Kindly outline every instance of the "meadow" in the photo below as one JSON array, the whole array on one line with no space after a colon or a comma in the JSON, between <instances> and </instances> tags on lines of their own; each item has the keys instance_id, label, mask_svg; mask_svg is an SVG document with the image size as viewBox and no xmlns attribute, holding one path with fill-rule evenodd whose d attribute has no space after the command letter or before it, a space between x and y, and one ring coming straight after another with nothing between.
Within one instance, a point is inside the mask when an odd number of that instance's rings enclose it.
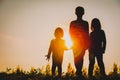
<instances>
[{"instance_id":1,"label":"meadow","mask_svg":"<svg viewBox=\"0 0 120 80\"><path fill-rule=\"evenodd\" d=\"M19 67L21 66L18 66L14 69L10 68L6 68L6 71L2 72L0 72L0 80L52 80L58 80L57 74L58 74L56 69L56 74L55 72L56 76L55 75L54 79L52 77L51 71L51 67L50 64L47 64L46 67L38 68L37 69L33 68L32 66L30 71L26 71L21 68ZM94 67L94 80L120 80L120 67L116 64L114 63L110 72L108 73L106 78L104 78L101 76L99 67L96 65ZM75 74L75 71L70 63L69 63L67 67L66 73L65 71L64 73L63 71L62 76L61 80L78 80ZM82 71L83 73L83 78L79 79L82 80L89 80L88 77L87 73L87 69L85 68L84 67Z\"/></svg>"}]
</instances>

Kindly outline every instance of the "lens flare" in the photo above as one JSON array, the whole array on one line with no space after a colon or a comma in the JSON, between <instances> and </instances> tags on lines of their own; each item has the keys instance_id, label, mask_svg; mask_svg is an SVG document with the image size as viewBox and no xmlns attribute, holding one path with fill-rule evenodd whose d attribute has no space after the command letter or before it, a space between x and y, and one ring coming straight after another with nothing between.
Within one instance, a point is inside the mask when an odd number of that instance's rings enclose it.
<instances>
[{"instance_id":1,"label":"lens flare","mask_svg":"<svg viewBox=\"0 0 120 80\"><path fill-rule=\"evenodd\" d=\"M73 44L71 39L69 33L65 32L64 35L63 40L64 38L66 46L69 50L72 46L72 44Z\"/></svg>"}]
</instances>

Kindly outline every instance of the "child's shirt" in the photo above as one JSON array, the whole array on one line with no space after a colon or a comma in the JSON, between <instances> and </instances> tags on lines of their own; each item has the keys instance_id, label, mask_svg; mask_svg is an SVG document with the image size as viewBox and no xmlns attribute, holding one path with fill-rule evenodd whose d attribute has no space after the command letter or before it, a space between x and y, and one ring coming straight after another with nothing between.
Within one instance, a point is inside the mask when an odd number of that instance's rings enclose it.
<instances>
[{"instance_id":1,"label":"child's shirt","mask_svg":"<svg viewBox=\"0 0 120 80\"><path fill-rule=\"evenodd\" d=\"M70 33L70 34L74 44L74 48L79 49L77 48L81 49L84 48L82 49L87 49L89 46L89 29L88 22L83 20L82 21L76 20L74 21L72 21L70 25L70 31L69 29Z\"/></svg>"},{"instance_id":2,"label":"child's shirt","mask_svg":"<svg viewBox=\"0 0 120 80\"><path fill-rule=\"evenodd\" d=\"M62 63L63 58L64 50L67 49L65 45L65 41L62 39L55 39L51 40L49 51L50 50L52 54L52 56L53 62L60 63Z\"/></svg>"},{"instance_id":3,"label":"child's shirt","mask_svg":"<svg viewBox=\"0 0 120 80\"><path fill-rule=\"evenodd\" d=\"M102 42L106 42L106 39L105 34L103 30L97 30L99 31L94 31L90 33L90 42L91 40L90 51L91 51L96 54L97 53L103 53L105 50L105 45L103 44L107 44Z\"/></svg>"}]
</instances>

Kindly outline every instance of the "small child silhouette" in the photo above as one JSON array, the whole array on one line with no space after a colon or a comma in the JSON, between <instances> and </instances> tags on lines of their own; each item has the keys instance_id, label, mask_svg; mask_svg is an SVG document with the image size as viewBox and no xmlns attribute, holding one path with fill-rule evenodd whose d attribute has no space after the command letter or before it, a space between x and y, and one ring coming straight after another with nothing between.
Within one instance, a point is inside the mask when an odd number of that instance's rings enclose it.
<instances>
[{"instance_id":1,"label":"small child silhouette","mask_svg":"<svg viewBox=\"0 0 120 80\"><path fill-rule=\"evenodd\" d=\"M52 74L54 77L55 74L55 70L57 66L58 68L58 77L61 77L62 69L62 64L63 58L64 50L67 50L67 47L65 45L65 40L62 39L62 38L64 34L63 29L59 27L57 28L56 28L54 33L55 39L52 39L50 43L50 48L49 46L48 54L46 56L48 60L49 61L51 53L52 53Z\"/></svg>"}]
</instances>

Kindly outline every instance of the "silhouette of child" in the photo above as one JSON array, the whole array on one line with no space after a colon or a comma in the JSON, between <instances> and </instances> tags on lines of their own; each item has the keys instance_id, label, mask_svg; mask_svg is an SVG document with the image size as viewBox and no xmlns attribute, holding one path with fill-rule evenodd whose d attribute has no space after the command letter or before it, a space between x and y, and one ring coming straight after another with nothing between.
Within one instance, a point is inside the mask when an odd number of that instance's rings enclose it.
<instances>
[{"instance_id":1,"label":"silhouette of child","mask_svg":"<svg viewBox=\"0 0 120 80\"><path fill-rule=\"evenodd\" d=\"M58 77L61 77L62 69L62 64L63 58L64 50L67 50L67 47L65 45L65 40L62 39L62 38L64 34L63 29L59 27L57 28L56 29L54 33L55 39L52 39L50 43L50 46L48 51L48 55L46 55L46 56L49 61L50 57L50 56L52 52L52 74L54 77L55 74L55 70L57 66L58 68Z\"/></svg>"},{"instance_id":2,"label":"silhouette of child","mask_svg":"<svg viewBox=\"0 0 120 80\"><path fill-rule=\"evenodd\" d=\"M90 34L90 38L91 44L89 50L89 69L88 73L89 77L92 77L93 73L94 66L95 62L95 56L96 58L98 63L98 67L99 65L101 75L106 76L104 64L103 59L103 54L105 53L106 45L106 38L104 30L101 29L101 25L99 19L95 18L92 20L91 26L92 32Z\"/></svg>"},{"instance_id":3,"label":"silhouette of child","mask_svg":"<svg viewBox=\"0 0 120 80\"><path fill-rule=\"evenodd\" d=\"M76 70L76 74L78 78L81 78L82 76L82 69L84 61L84 58L85 52L89 47L89 27L88 22L82 19L84 14L85 14L84 8L79 6L77 8L76 6L75 13L77 17L77 19L73 21L71 21L69 30L71 38L73 42L73 47L72 47L74 58L74 62Z\"/></svg>"}]
</instances>

